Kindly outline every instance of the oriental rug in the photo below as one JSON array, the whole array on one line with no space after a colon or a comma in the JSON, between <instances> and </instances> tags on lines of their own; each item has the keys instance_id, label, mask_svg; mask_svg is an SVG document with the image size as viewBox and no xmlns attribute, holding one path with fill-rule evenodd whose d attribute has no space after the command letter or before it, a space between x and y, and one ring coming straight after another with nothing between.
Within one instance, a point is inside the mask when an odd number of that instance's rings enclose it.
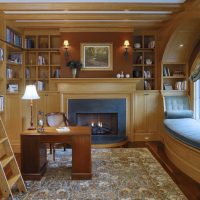
<instances>
[{"instance_id":1,"label":"oriental rug","mask_svg":"<svg viewBox=\"0 0 200 200\"><path fill-rule=\"evenodd\" d=\"M93 175L92 180L71 180L70 176L71 174L71 149L65 152L61 149L56 151L56 161L53 162L52 155L48 155L49 162L47 171L44 177L39 181L25 181L28 188L28 194L26 194L25 200L70 200L185 200L186 198L171 178L152 155L147 148L115 148L113 149L92 149L92 167Z\"/></svg>"}]
</instances>

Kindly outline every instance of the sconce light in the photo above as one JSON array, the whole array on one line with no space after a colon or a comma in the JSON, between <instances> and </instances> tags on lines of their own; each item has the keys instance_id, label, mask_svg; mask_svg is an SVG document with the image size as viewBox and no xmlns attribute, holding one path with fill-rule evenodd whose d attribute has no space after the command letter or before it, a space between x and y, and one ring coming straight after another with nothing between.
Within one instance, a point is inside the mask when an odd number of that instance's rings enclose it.
<instances>
[{"instance_id":1,"label":"sconce light","mask_svg":"<svg viewBox=\"0 0 200 200\"><path fill-rule=\"evenodd\" d=\"M125 40L124 42L125 50L124 55L127 59L128 55L128 47L130 44L129 45L129 40Z\"/></svg>"},{"instance_id":2,"label":"sconce light","mask_svg":"<svg viewBox=\"0 0 200 200\"><path fill-rule=\"evenodd\" d=\"M64 40L64 44L65 54L66 59L69 55L68 50L69 44L68 40Z\"/></svg>"}]
</instances>

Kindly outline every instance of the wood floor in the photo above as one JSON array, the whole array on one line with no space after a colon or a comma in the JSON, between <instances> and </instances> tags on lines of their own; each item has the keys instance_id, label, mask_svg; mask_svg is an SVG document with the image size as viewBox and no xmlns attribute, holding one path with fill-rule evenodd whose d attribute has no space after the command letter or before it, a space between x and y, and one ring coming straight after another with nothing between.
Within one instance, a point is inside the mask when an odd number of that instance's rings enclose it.
<instances>
[{"instance_id":1,"label":"wood floor","mask_svg":"<svg viewBox=\"0 0 200 200\"><path fill-rule=\"evenodd\" d=\"M148 143L142 142L138 142L136 143L128 143L128 148L148 147L148 148L159 162L168 173L174 181L179 187L189 200L200 200L200 184L199 184L184 174L179 170L171 163L167 157L164 152L164 146L159 142L146 142ZM20 167L20 154L16 154L16 158ZM0 198L1 200L1 196L0 194Z\"/></svg>"}]
</instances>

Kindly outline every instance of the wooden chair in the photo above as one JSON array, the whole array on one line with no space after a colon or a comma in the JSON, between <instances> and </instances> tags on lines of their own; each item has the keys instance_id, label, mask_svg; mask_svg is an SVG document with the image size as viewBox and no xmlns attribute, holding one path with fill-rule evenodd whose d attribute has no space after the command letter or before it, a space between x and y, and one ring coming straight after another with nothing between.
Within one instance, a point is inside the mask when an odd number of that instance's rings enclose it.
<instances>
[{"instance_id":1,"label":"wooden chair","mask_svg":"<svg viewBox=\"0 0 200 200\"><path fill-rule=\"evenodd\" d=\"M53 112L51 113L47 113L46 116L46 122L47 126L54 127L58 128L59 127L69 126L69 123L65 114L66 113L58 112ZM55 162L55 150L56 146L61 145L65 146L64 147L64 152L67 146L67 144L55 143L50 143L50 154L54 153L53 154L53 159Z\"/></svg>"}]
</instances>

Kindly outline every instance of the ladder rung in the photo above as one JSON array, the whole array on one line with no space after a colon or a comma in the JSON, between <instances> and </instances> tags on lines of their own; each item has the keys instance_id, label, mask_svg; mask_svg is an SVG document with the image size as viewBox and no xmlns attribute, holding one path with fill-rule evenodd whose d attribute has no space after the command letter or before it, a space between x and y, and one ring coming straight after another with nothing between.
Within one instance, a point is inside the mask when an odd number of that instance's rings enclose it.
<instances>
[{"instance_id":1,"label":"ladder rung","mask_svg":"<svg viewBox=\"0 0 200 200\"><path fill-rule=\"evenodd\" d=\"M11 160L12 162L13 156L7 156L4 158L2 158L1 162L3 167L5 167Z\"/></svg>"},{"instance_id":2,"label":"ladder rung","mask_svg":"<svg viewBox=\"0 0 200 200\"><path fill-rule=\"evenodd\" d=\"M9 138L6 137L4 138L0 138L0 144L7 140Z\"/></svg>"},{"instance_id":3,"label":"ladder rung","mask_svg":"<svg viewBox=\"0 0 200 200\"><path fill-rule=\"evenodd\" d=\"M18 174L16 175L11 177L8 181L9 186L11 189L16 182L17 182L20 177L20 174Z\"/></svg>"}]
</instances>

